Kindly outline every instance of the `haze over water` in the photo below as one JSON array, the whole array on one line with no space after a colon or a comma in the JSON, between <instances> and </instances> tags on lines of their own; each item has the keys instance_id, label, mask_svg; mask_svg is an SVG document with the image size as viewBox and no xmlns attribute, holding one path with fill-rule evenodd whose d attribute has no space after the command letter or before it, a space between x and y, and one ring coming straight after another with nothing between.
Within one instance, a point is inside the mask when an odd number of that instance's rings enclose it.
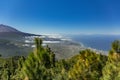
<instances>
[{"instance_id":1,"label":"haze over water","mask_svg":"<svg viewBox=\"0 0 120 80\"><path fill-rule=\"evenodd\" d=\"M111 43L115 40L119 40L120 39L120 35L75 35L71 37L73 41L75 41L81 43L86 47L90 47L95 49L107 51L111 49Z\"/></svg>"}]
</instances>

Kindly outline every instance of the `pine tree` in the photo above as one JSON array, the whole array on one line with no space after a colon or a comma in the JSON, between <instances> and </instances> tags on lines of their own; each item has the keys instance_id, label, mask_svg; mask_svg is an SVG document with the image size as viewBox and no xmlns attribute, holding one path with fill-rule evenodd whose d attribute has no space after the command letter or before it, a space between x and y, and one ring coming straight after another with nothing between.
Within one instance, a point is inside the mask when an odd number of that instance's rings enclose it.
<instances>
[{"instance_id":1,"label":"pine tree","mask_svg":"<svg viewBox=\"0 0 120 80\"><path fill-rule=\"evenodd\" d=\"M43 47L42 44L42 40L38 38L35 38L35 41L36 47L34 51L35 52L30 53L30 54L25 61L25 64L24 62L22 70L23 72L24 78L30 80L50 80L52 76L50 75L52 75L51 72L51 68L54 67L55 63L55 57L54 53L49 49L51 48L46 47L48 48Z\"/></svg>"},{"instance_id":2,"label":"pine tree","mask_svg":"<svg viewBox=\"0 0 120 80\"><path fill-rule=\"evenodd\" d=\"M112 43L112 48L109 53L108 56L108 61L106 62L106 66L104 67L102 71L103 75L101 78L101 80L120 80L120 53L119 55L120 51L119 53L120 49L120 41L116 40Z\"/></svg>"},{"instance_id":3,"label":"pine tree","mask_svg":"<svg viewBox=\"0 0 120 80\"><path fill-rule=\"evenodd\" d=\"M94 52L88 49L87 50L81 51L79 55L77 56L78 58L76 59L78 59L69 72L69 79L72 80L99 80L99 79L102 75L101 76L102 72L101 74L102 70L102 67L106 64L101 60L104 59L105 61L106 57L101 56L103 55L97 54ZM104 63L104 64L100 64L103 63Z\"/></svg>"},{"instance_id":4,"label":"pine tree","mask_svg":"<svg viewBox=\"0 0 120 80\"><path fill-rule=\"evenodd\" d=\"M112 50L117 53L120 53L120 41L119 40L115 40L112 44Z\"/></svg>"}]
</instances>

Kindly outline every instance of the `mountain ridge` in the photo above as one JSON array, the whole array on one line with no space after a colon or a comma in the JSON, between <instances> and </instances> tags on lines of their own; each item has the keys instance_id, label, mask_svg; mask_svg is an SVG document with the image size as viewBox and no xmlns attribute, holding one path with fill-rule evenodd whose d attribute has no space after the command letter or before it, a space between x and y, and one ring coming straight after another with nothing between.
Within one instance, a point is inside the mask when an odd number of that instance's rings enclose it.
<instances>
[{"instance_id":1,"label":"mountain ridge","mask_svg":"<svg viewBox=\"0 0 120 80\"><path fill-rule=\"evenodd\" d=\"M15 37L13 36L40 36L42 35L38 35L24 32L18 30L10 26L2 24L0 24L0 38L2 36L6 37L11 36Z\"/></svg>"},{"instance_id":2,"label":"mountain ridge","mask_svg":"<svg viewBox=\"0 0 120 80\"><path fill-rule=\"evenodd\" d=\"M10 26L2 24L0 24L0 33L3 32L20 32L18 33L22 32Z\"/></svg>"}]
</instances>

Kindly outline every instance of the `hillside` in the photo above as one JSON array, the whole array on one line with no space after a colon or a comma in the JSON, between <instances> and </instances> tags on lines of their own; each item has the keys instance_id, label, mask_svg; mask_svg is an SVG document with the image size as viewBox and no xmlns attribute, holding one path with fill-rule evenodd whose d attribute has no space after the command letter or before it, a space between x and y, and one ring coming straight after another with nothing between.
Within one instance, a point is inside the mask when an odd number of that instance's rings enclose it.
<instances>
[{"instance_id":1,"label":"hillside","mask_svg":"<svg viewBox=\"0 0 120 80\"><path fill-rule=\"evenodd\" d=\"M0 24L0 33L5 32L12 32L19 33L21 32L16 29L6 25Z\"/></svg>"},{"instance_id":2,"label":"hillside","mask_svg":"<svg viewBox=\"0 0 120 80\"><path fill-rule=\"evenodd\" d=\"M72 41L65 39L63 38L65 37L60 37L59 35L55 36L49 35L38 35L29 33L25 33L14 28L13 27L1 24L0 27L0 53L2 56L3 57L19 56L27 56L33 49L35 45L34 44L34 38L37 37L41 38L43 41L43 45L49 45L54 52L55 52L57 60L58 59L67 58L76 54L80 51L79 50L83 49L80 44L72 42Z\"/></svg>"},{"instance_id":3,"label":"hillside","mask_svg":"<svg viewBox=\"0 0 120 80\"><path fill-rule=\"evenodd\" d=\"M55 56L57 55L47 46L48 47L43 47L42 44L42 40L38 38L35 38L35 49L25 58L24 56L20 56L9 58L1 58L0 56L0 80L120 80L120 58L120 41L118 40L114 41L112 44L111 49L108 54L108 56L100 54L98 54L89 49L83 50L79 52L79 54L73 56L66 59L64 59L56 60Z\"/></svg>"}]
</instances>

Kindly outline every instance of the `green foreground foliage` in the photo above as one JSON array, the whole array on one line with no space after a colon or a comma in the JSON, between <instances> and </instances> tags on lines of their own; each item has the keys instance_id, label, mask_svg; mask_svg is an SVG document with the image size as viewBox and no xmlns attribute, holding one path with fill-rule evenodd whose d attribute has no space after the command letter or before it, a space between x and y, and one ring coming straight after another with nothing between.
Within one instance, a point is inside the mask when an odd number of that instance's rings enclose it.
<instances>
[{"instance_id":1,"label":"green foreground foliage","mask_svg":"<svg viewBox=\"0 0 120 80\"><path fill-rule=\"evenodd\" d=\"M57 60L55 59L55 55L48 46L44 47L42 45L42 40L38 38L35 39L36 48L29 54L27 58L21 56L3 59L1 56L0 61L0 80L120 80L120 53L119 55L120 47L120 41L117 41L117 40L112 43L112 48L109 53L108 56L100 54L96 54L96 53L88 49L84 50L79 52L79 54L74 56L71 58L67 59Z\"/></svg>"}]
</instances>

